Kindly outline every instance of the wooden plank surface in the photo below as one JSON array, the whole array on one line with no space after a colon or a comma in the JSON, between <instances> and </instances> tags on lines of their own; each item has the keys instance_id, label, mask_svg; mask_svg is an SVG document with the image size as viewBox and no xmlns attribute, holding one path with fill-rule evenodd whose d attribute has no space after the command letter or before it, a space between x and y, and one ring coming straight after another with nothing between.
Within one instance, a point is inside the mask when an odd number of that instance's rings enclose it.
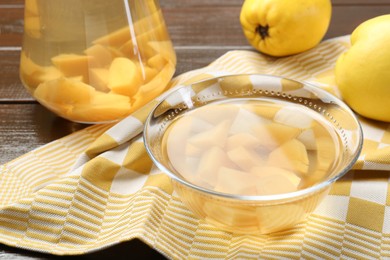
<instances>
[{"instance_id":1,"label":"wooden plank surface","mask_svg":"<svg viewBox=\"0 0 390 260\"><path fill-rule=\"evenodd\" d=\"M193 6L184 4L180 5L167 5L163 10L166 23L168 27L173 42L175 46L190 46L199 45L206 46L210 45L214 46L227 45L234 46L247 45L247 42L242 32L239 21L240 5L217 5L212 7L205 5L200 5ZM328 38L351 33L356 26L366 20L379 15L390 13L390 0L387 0L387 4L379 5L337 5L333 6L333 12L331 24L325 38ZM23 8L1 8L0 4L0 29L1 35L0 42L0 46L21 46L23 29ZM220 22L223 17L223 23Z\"/></svg>"},{"instance_id":2,"label":"wooden plank surface","mask_svg":"<svg viewBox=\"0 0 390 260\"><path fill-rule=\"evenodd\" d=\"M44 144L86 127L86 125L73 123L57 117L38 104L34 100L23 87L19 79L19 57L22 40L24 0L0 0L0 165ZM233 49L251 49L242 33L238 18L243 0L199 0L195 1L187 0L161 0L161 4L167 25L178 56L176 75L205 66L226 52ZM331 24L325 38L329 38L349 34L363 21L379 15L390 13L390 0L332 0L333 12ZM137 240L120 244L92 254L81 256L85 259L106 259L113 256L117 259L128 259L129 251L135 256L151 259L162 257ZM47 255L0 245L0 259L48 259L67 258Z\"/></svg>"},{"instance_id":3,"label":"wooden plank surface","mask_svg":"<svg viewBox=\"0 0 390 260\"><path fill-rule=\"evenodd\" d=\"M0 135L2 155L0 159L0 165L30 151L38 146L43 145L66 135L70 133L82 129L88 125L85 125L73 123L56 116L52 113L42 106L38 105L34 103L27 103L19 104L15 103L3 104L0 105L0 118L1 122Z\"/></svg>"},{"instance_id":4,"label":"wooden plank surface","mask_svg":"<svg viewBox=\"0 0 390 260\"><path fill-rule=\"evenodd\" d=\"M19 78L19 68L20 50L11 50L7 51L3 50L0 50L0 102L8 102L15 101L19 102L26 101L32 101L33 99L25 89L22 84Z\"/></svg>"},{"instance_id":5,"label":"wooden plank surface","mask_svg":"<svg viewBox=\"0 0 390 260\"><path fill-rule=\"evenodd\" d=\"M211 6L220 5L241 5L243 2L243 0L223 0L225 1L217 0L199 0L195 1L191 0L183 0L179 1L175 0L160 0L161 7L176 5L185 5L189 6L200 5L207 5ZM389 4L390 2L389 0L332 0L332 5L355 5L359 4L372 5L385 4ZM0 6L15 5L24 5L25 0L0 0Z\"/></svg>"}]
</instances>

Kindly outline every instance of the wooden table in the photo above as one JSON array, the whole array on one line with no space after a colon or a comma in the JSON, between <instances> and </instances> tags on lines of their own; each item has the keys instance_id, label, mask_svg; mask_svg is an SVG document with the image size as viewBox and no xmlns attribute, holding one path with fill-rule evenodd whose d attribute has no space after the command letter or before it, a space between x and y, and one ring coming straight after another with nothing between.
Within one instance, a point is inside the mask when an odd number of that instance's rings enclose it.
<instances>
[{"instance_id":1,"label":"wooden table","mask_svg":"<svg viewBox=\"0 0 390 260\"><path fill-rule=\"evenodd\" d=\"M59 118L37 103L25 90L19 78L19 59L23 29L23 22L24 0L0 0L0 164L16 158L33 149L85 127L86 125L78 124ZM178 59L176 75L205 66L229 50L246 49L251 49L243 35L239 21L239 14L243 0L199 0L195 1L187 0L162 0L160 2L171 37L174 44ZM331 23L325 38L350 34L357 25L370 18L380 15L390 13L390 0L333 0L333 11ZM138 240L120 244L104 250L83 256L83 258L101 259L113 256L117 259L126 258L130 255L148 258L160 258L160 255ZM0 259L42 259L63 258L8 247L0 244Z\"/></svg>"}]
</instances>

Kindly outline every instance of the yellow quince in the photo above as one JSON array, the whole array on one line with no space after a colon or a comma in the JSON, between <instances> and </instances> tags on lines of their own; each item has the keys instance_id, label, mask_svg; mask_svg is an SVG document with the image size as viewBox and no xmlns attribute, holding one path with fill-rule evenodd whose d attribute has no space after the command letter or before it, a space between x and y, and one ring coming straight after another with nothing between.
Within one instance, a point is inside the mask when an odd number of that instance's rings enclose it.
<instances>
[{"instance_id":1,"label":"yellow quince","mask_svg":"<svg viewBox=\"0 0 390 260\"><path fill-rule=\"evenodd\" d=\"M390 122L390 108L389 104L390 100L390 50L388 47L390 40L390 14L376 17L366 21L361 24L355 29L351 35L351 46L349 50L340 55L336 64L335 75L336 83L343 99L350 107L358 113L366 117L387 122Z\"/></svg>"},{"instance_id":2,"label":"yellow quince","mask_svg":"<svg viewBox=\"0 0 390 260\"><path fill-rule=\"evenodd\" d=\"M330 22L332 6L330 0L245 0L240 13L240 20L245 36L249 42L254 48L263 53L274 56L285 56L299 53L315 47L321 41L327 30Z\"/></svg>"}]
</instances>

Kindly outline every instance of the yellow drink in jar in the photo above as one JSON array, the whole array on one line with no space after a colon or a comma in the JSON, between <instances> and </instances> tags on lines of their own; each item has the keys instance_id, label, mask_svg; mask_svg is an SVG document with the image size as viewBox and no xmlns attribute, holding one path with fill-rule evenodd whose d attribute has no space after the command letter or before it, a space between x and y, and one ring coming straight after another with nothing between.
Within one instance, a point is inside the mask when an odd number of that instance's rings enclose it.
<instances>
[{"instance_id":1,"label":"yellow drink in jar","mask_svg":"<svg viewBox=\"0 0 390 260\"><path fill-rule=\"evenodd\" d=\"M25 28L20 69L21 80L30 93L42 104L60 116L73 121L87 123L101 123L115 121L125 117L164 91L174 73L176 62L176 56L165 25L161 10L157 2L153 0L142 1L68 0L51 1L47 0L27 0L25 10Z\"/></svg>"}]
</instances>

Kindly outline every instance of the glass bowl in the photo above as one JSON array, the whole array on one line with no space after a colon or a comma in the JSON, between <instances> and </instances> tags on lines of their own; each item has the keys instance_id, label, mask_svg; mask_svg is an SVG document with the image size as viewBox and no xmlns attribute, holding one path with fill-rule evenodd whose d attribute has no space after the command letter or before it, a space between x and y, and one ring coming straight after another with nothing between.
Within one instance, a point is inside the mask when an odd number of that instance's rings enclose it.
<instances>
[{"instance_id":1,"label":"glass bowl","mask_svg":"<svg viewBox=\"0 0 390 260\"><path fill-rule=\"evenodd\" d=\"M159 169L171 178L175 190L181 199L196 216L223 230L232 232L265 234L289 228L303 220L312 213L329 191L332 183L342 177L355 163L361 151L363 137L360 125L354 114L342 101L325 91L302 82L275 76L254 74L256 75L233 75L214 78L181 87L166 95L150 114L145 125L144 138L147 152ZM269 132L258 135L265 143L276 136L282 140L291 133L290 129L298 129L300 134L287 141L272 143L270 153L265 153L267 166L257 167L264 160L253 155L253 148L258 141L251 138L239 138L231 142L236 134L248 136L242 131L260 129L266 124ZM300 178L296 183L296 177L290 178L288 183L295 183L294 188L287 185L282 177L286 169ZM293 156L293 164L286 164L286 159L274 155ZM302 143L308 159L300 159L305 152L300 150ZM221 130L227 121L230 128L226 131ZM199 147L210 149L199 152ZM256 151L264 151L256 145ZM260 179L270 175L272 179ZM281 147L285 148L284 153L280 153ZM297 147L290 143L301 143ZM225 134L224 142L220 141ZM253 172L257 175L246 175ZM211 151L217 144L218 148ZM213 165L208 168L203 165Z\"/></svg>"},{"instance_id":2,"label":"glass bowl","mask_svg":"<svg viewBox=\"0 0 390 260\"><path fill-rule=\"evenodd\" d=\"M20 77L24 86L37 101L56 114L69 120L82 123L104 123L121 120L163 92L174 74L176 63L176 55L169 36L158 0L135 1L131 0L55 0L26 0L24 16L24 31L20 65Z\"/></svg>"}]
</instances>

